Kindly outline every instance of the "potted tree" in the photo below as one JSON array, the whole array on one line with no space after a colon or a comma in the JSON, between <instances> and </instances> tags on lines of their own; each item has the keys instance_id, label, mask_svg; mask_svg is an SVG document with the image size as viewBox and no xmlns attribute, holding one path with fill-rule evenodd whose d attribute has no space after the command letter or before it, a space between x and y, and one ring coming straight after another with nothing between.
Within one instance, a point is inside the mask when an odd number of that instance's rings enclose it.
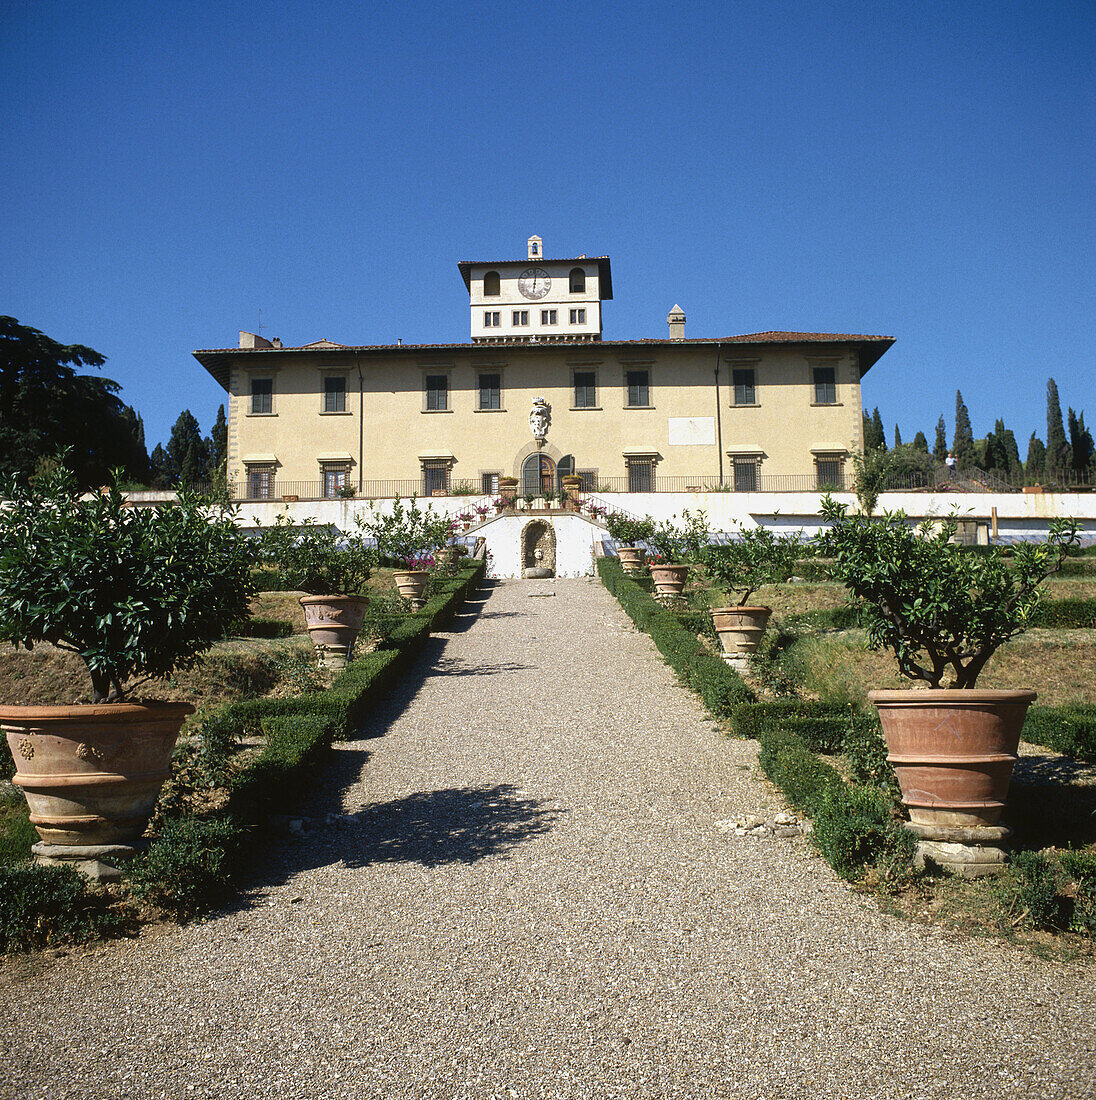
<instances>
[{"instance_id":1,"label":"potted tree","mask_svg":"<svg viewBox=\"0 0 1096 1100\"><path fill-rule=\"evenodd\" d=\"M676 517L657 524L648 540L652 553L649 567L656 595L665 600L675 600L682 596L691 563L698 562L708 537L706 513L701 510L694 512L683 510L680 524L675 523Z\"/></svg>"},{"instance_id":2,"label":"potted tree","mask_svg":"<svg viewBox=\"0 0 1096 1100\"><path fill-rule=\"evenodd\" d=\"M299 599L305 618L306 628L316 649L319 666L340 670L348 663L369 602L364 590L371 574L375 554L359 536L348 535L333 526L316 524L312 519L298 523L289 515L280 515L273 526L260 529L260 551L265 561L277 568L287 589L307 593Z\"/></svg>"},{"instance_id":3,"label":"potted tree","mask_svg":"<svg viewBox=\"0 0 1096 1100\"><path fill-rule=\"evenodd\" d=\"M724 660L737 667L743 667L749 655L756 651L771 614L771 608L764 605L748 605L749 597L762 585L785 583L794 573L796 562L804 553L802 534L776 535L771 529L759 525L751 528L741 528L735 540L725 544L706 546L701 551L700 557L711 579L725 594L733 592L738 602L731 606L711 607L710 613L723 650Z\"/></svg>"},{"instance_id":4,"label":"potted tree","mask_svg":"<svg viewBox=\"0 0 1096 1100\"><path fill-rule=\"evenodd\" d=\"M1041 598L1040 583L1057 570L1068 551L1080 541L1073 521L1052 521L1046 543L1016 545L1007 559L999 551L974 555L950 541L956 530L955 519L913 527L901 512L875 518L848 515L846 507L826 497L821 514L831 526L818 537L823 551L833 558L832 574L850 589L873 647L891 649L900 674L929 688L922 691L872 691L868 696L878 709L888 750L910 817L909 828L920 838L922 855L962 875L993 873L1006 859L1001 844L1010 831L1000 825L1023 721L1035 691L978 689L975 684L989 659L1001 645L1025 630Z\"/></svg>"},{"instance_id":5,"label":"potted tree","mask_svg":"<svg viewBox=\"0 0 1096 1100\"><path fill-rule=\"evenodd\" d=\"M425 587L437 552L446 545L453 533L453 522L447 516L428 507L424 510L418 507L416 497L412 496L406 507L398 496L391 512L378 515L364 527L376 539L378 555L392 561L399 567L392 577L401 596L409 600L416 609L424 604Z\"/></svg>"},{"instance_id":6,"label":"potted tree","mask_svg":"<svg viewBox=\"0 0 1096 1100\"><path fill-rule=\"evenodd\" d=\"M625 572L633 576L643 574L646 549L639 544L650 539L654 532L654 523L650 517L638 518L622 512L611 511L605 514L605 523L610 536L616 544L618 557Z\"/></svg>"},{"instance_id":7,"label":"potted tree","mask_svg":"<svg viewBox=\"0 0 1096 1100\"><path fill-rule=\"evenodd\" d=\"M0 516L0 639L28 649L45 642L79 655L89 672L91 703L59 706L0 706L0 721L18 769L14 782L25 792L41 842L34 849L41 860L69 859L85 870L132 853L154 807L183 720L194 709L187 704L134 701L129 694L148 679L161 679L186 666L248 614L254 546L237 530L229 507L209 505L185 489L176 501L147 509L130 508L116 482L99 493L81 496L72 473L61 467L31 487L10 484Z\"/></svg>"}]
</instances>

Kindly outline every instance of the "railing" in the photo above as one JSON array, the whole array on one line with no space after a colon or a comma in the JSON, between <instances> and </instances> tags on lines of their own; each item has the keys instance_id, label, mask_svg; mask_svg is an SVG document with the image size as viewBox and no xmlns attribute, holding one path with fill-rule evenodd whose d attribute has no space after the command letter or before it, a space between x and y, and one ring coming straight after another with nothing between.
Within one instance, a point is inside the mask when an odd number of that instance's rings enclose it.
<instances>
[{"instance_id":1,"label":"railing","mask_svg":"<svg viewBox=\"0 0 1096 1100\"><path fill-rule=\"evenodd\" d=\"M757 474L750 478L725 476L721 483L718 476L654 476L644 489L627 476L599 477L584 488L584 496L636 493L733 493L854 492L855 476L849 467L835 480L821 481L816 474ZM427 495L423 478L363 481L360 488L354 480L340 490L320 481L284 481L274 478L263 494L253 494L251 485L229 485L229 499L239 502L296 500L351 499L362 501ZM885 478L884 491L1018 492L1030 484L1022 473L1009 476L997 471L985 471L975 468L958 470L939 465L932 472L894 473ZM1080 471L1069 470L1052 473L1039 481L1046 492L1096 491L1096 470ZM429 495L468 502L468 508L482 501L491 499L464 482ZM211 492L212 486L198 486L199 491Z\"/></svg>"}]
</instances>

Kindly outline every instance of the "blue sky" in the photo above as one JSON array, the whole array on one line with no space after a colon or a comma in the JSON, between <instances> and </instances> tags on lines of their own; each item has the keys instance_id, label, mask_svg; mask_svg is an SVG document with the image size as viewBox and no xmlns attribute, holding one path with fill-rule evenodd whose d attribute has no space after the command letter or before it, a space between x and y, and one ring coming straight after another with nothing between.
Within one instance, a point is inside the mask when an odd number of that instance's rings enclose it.
<instances>
[{"instance_id":1,"label":"blue sky","mask_svg":"<svg viewBox=\"0 0 1096 1100\"><path fill-rule=\"evenodd\" d=\"M543 236L547 255L609 254L615 299L605 307L605 338L663 337L667 310L678 301L688 314L687 335L713 337L775 329L892 334L898 341L864 380L863 399L909 439L945 413L951 434L957 387L981 436L1002 416L1025 448L1032 429L1045 436L1045 379L1055 377L1063 404L1096 415L1096 4L1081 2L582 3L132 3L7 0L0 56L6 163L1 174L0 309L62 341L87 343L109 357L105 371L144 417L150 450L187 406L207 431L224 394L191 356L192 349L235 345L238 329L257 329L295 345L324 337L343 343L467 341L469 310L457 260L521 257L529 234Z\"/></svg>"}]
</instances>

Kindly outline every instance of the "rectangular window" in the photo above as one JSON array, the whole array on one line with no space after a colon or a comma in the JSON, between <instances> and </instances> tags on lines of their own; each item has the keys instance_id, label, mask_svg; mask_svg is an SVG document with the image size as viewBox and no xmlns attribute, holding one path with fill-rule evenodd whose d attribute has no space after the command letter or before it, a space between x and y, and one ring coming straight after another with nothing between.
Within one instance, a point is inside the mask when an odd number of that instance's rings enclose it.
<instances>
[{"instance_id":1,"label":"rectangular window","mask_svg":"<svg viewBox=\"0 0 1096 1100\"><path fill-rule=\"evenodd\" d=\"M484 327L500 327L500 311L484 311Z\"/></svg>"},{"instance_id":2,"label":"rectangular window","mask_svg":"<svg viewBox=\"0 0 1096 1100\"><path fill-rule=\"evenodd\" d=\"M251 379L251 414L272 414L272 401L273 383L272 379Z\"/></svg>"},{"instance_id":3,"label":"rectangular window","mask_svg":"<svg viewBox=\"0 0 1096 1100\"><path fill-rule=\"evenodd\" d=\"M325 499L334 499L342 496L349 486L349 472L346 466L332 466L324 465L322 471L323 495Z\"/></svg>"},{"instance_id":4,"label":"rectangular window","mask_svg":"<svg viewBox=\"0 0 1096 1100\"><path fill-rule=\"evenodd\" d=\"M541 325L556 325L558 318L557 310L553 309L546 309L541 311Z\"/></svg>"},{"instance_id":5,"label":"rectangular window","mask_svg":"<svg viewBox=\"0 0 1096 1100\"><path fill-rule=\"evenodd\" d=\"M627 396L627 403L629 407L649 407L649 370L628 370L626 374Z\"/></svg>"},{"instance_id":6,"label":"rectangular window","mask_svg":"<svg viewBox=\"0 0 1096 1100\"><path fill-rule=\"evenodd\" d=\"M448 409L448 377L444 375L427 375L425 379L426 395L426 410L431 411L443 411Z\"/></svg>"},{"instance_id":7,"label":"rectangular window","mask_svg":"<svg viewBox=\"0 0 1096 1100\"><path fill-rule=\"evenodd\" d=\"M248 495L250 499L272 499L274 489L274 467L269 465L252 465L246 467L248 486Z\"/></svg>"},{"instance_id":8,"label":"rectangular window","mask_svg":"<svg viewBox=\"0 0 1096 1100\"><path fill-rule=\"evenodd\" d=\"M648 493L653 491L653 472L654 464L651 459L629 459L627 463L629 492L640 493Z\"/></svg>"},{"instance_id":9,"label":"rectangular window","mask_svg":"<svg viewBox=\"0 0 1096 1100\"><path fill-rule=\"evenodd\" d=\"M529 314L527 310L514 310L512 313L512 326L517 327L528 326L529 322Z\"/></svg>"},{"instance_id":10,"label":"rectangular window","mask_svg":"<svg viewBox=\"0 0 1096 1100\"><path fill-rule=\"evenodd\" d=\"M500 476L498 472L486 472L481 475L481 493L485 495L493 495L497 494L499 490L498 481Z\"/></svg>"},{"instance_id":11,"label":"rectangular window","mask_svg":"<svg viewBox=\"0 0 1096 1100\"><path fill-rule=\"evenodd\" d=\"M820 490L834 489L839 490L843 489L843 459L838 456L816 458L816 473L817 477L816 488Z\"/></svg>"},{"instance_id":12,"label":"rectangular window","mask_svg":"<svg viewBox=\"0 0 1096 1100\"><path fill-rule=\"evenodd\" d=\"M596 380L594 372L584 372L576 371L573 376L574 382L574 408L591 408L596 407Z\"/></svg>"},{"instance_id":13,"label":"rectangular window","mask_svg":"<svg viewBox=\"0 0 1096 1100\"><path fill-rule=\"evenodd\" d=\"M324 413L346 412L346 378L340 377L324 377Z\"/></svg>"},{"instance_id":14,"label":"rectangular window","mask_svg":"<svg viewBox=\"0 0 1096 1100\"><path fill-rule=\"evenodd\" d=\"M836 404L835 368L831 367L813 367L814 401L817 404Z\"/></svg>"},{"instance_id":15,"label":"rectangular window","mask_svg":"<svg viewBox=\"0 0 1096 1100\"><path fill-rule=\"evenodd\" d=\"M442 495L448 492L449 482L449 463L445 461L425 460L423 464L424 496Z\"/></svg>"},{"instance_id":16,"label":"rectangular window","mask_svg":"<svg viewBox=\"0 0 1096 1100\"><path fill-rule=\"evenodd\" d=\"M593 493L597 491L598 483L598 470L577 470L576 473L582 480L582 493Z\"/></svg>"},{"instance_id":17,"label":"rectangular window","mask_svg":"<svg viewBox=\"0 0 1096 1100\"><path fill-rule=\"evenodd\" d=\"M570 309L570 324L586 324L586 309Z\"/></svg>"},{"instance_id":18,"label":"rectangular window","mask_svg":"<svg viewBox=\"0 0 1096 1100\"><path fill-rule=\"evenodd\" d=\"M732 373L734 392L734 405L756 405L755 372L753 368L735 368Z\"/></svg>"},{"instance_id":19,"label":"rectangular window","mask_svg":"<svg viewBox=\"0 0 1096 1100\"><path fill-rule=\"evenodd\" d=\"M501 375L497 373L483 373L478 376L479 398L479 410L501 410Z\"/></svg>"},{"instance_id":20,"label":"rectangular window","mask_svg":"<svg viewBox=\"0 0 1096 1100\"><path fill-rule=\"evenodd\" d=\"M757 461L753 459L735 459L733 465L734 489L738 492L756 492L758 483L757 473L758 467Z\"/></svg>"}]
</instances>

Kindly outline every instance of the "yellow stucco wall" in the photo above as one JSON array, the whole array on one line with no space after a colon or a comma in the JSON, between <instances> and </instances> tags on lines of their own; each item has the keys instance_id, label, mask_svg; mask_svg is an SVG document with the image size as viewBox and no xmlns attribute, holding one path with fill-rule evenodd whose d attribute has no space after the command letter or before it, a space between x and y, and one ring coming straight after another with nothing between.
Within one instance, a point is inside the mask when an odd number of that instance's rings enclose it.
<instances>
[{"instance_id":1,"label":"yellow stucco wall","mask_svg":"<svg viewBox=\"0 0 1096 1100\"><path fill-rule=\"evenodd\" d=\"M316 482L321 477L319 456L350 455L350 482L419 478L424 454L452 454L451 482L471 481L478 489L483 471L519 477L522 460L535 450L528 420L532 399L543 396L553 409L545 450L552 458L573 454L577 470L596 470L601 478L625 477L627 452L648 452L657 456L656 476L715 482L720 472L720 446L687 441L704 435L716 420L715 365L720 364L718 400L725 479L730 478L731 455L757 449L761 454L760 474L814 476L816 451L859 449L862 429L859 374L855 349L800 345L718 347L668 344L617 346L595 344L583 346L464 346L454 349L397 348L356 354L338 349L232 354L229 419L229 478L243 485L246 461L276 456L278 484ZM631 368L650 371L650 408L628 408L624 373ZM735 366L755 369L757 406L736 407L731 379ZM573 409L573 374L576 370L596 373L598 402L593 409ZM814 405L813 365L835 366L837 404ZM501 373L501 411L478 411L478 374ZM346 377L346 412L329 414L322 412L324 375ZM450 379L447 411L425 411L425 375L444 374ZM273 379L272 414L255 416L249 411L252 378Z\"/></svg>"}]
</instances>

